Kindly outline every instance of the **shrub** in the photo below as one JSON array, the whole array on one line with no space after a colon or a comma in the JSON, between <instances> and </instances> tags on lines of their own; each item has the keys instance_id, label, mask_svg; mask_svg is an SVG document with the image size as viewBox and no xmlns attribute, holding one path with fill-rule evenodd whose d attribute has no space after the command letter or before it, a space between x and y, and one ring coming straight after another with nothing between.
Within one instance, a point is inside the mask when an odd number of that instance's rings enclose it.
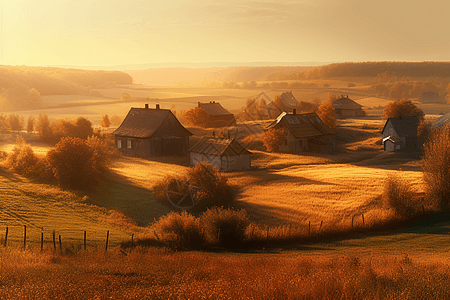
<instances>
[{"instance_id":1,"label":"shrub","mask_svg":"<svg viewBox=\"0 0 450 300\"><path fill-rule=\"evenodd\" d=\"M181 212L182 213L171 212L161 218L154 224L154 228L158 236L162 241L171 245L178 249L201 249L204 243L203 239L202 228L201 230L199 219L185 211Z\"/></svg>"},{"instance_id":2,"label":"shrub","mask_svg":"<svg viewBox=\"0 0 450 300\"><path fill-rule=\"evenodd\" d=\"M384 116L387 118L405 116L417 116L420 122L424 122L424 112L418 107L414 104L413 104L411 100L405 99L401 99L403 100L395 101L391 102L387 104L383 112Z\"/></svg>"},{"instance_id":3,"label":"shrub","mask_svg":"<svg viewBox=\"0 0 450 300\"><path fill-rule=\"evenodd\" d=\"M84 189L92 187L99 182L102 174L102 160L99 153L90 148L86 141L79 138L62 138L60 142L56 144L55 149L50 150L47 154L47 160L53 174L58 183L64 187L79 189Z\"/></svg>"},{"instance_id":4,"label":"shrub","mask_svg":"<svg viewBox=\"0 0 450 300\"><path fill-rule=\"evenodd\" d=\"M393 175L389 175L385 182L383 194L383 198L386 204L394 210L396 215L400 217L409 217L413 215L416 209L417 205L414 194L411 190L409 185L403 181Z\"/></svg>"},{"instance_id":5,"label":"shrub","mask_svg":"<svg viewBox=\"0 0 450 300\"><path fill-rule=\"evenodd\" d=\"M215 243L227 248L232 248L240 245L244 240L246 236L245 234L250 222L248 214L245 210L234 210L215 207L209 209L201 215L201 224L204 229L208 242Z\"/></svg>"},{"instance_id":6,"label":"shrub","mask_svg":"<svg viewBox=\"0 0 450 300\"><path fill-rule=\"evenodd\" d=\"M22 137L18 136L16 140L16 143L14 147L12 152L7 157L6 162L6 166L11 169L15 172L20 174L25 175L31 174L36 165L38 161L38 157L34 153L30 145L26 143Z\"/></svg>"},{"instance_id":7,"label":"shrub","mask_svg":"<svg viewBox=\"0 0 450 300\"><path fill-rule=\"evenodd\" d=\"M333 104L331 101L328 101L324 102L318 107L317 114L322 121L329 127L333 129L337 126L336 125L337 114L334 107L333 108Z\"/></svg>"},{"instance_id":8,"label":"shrub","mask_svg":"<svg viewBox=\"0 0 450 300\"><path fill-rule=\"evenodd\" d=\"M106 128L110 127L111 123L109 119L109 117L106 113L105 115L102 115L102 120L101 125L102 127L106 127Z\"/></svg>"},{"instance_id":9,"label":"shrub","mask_svg":"<svg viewBox=\"0 0 450 300\"><path fill-rule=\"evenodd\" d=\"M437 205L441 210L446 211L450 209L450 127L446 125L446 127L433 134L425 144L423 155L421 163L423 171L423 175L426 186L428 201Z\"/></svg>"},{"instance_id":10,"label":"shrub","mask_svg":"<svg viewBox=\"0 0 450 300\"><path fill-rule=\"evenodd\" d=\"M207 126L208 114L204 109L199 107L195 107L195 108L189 110L185 112L184 117L187 123L196 126L205 127Z\"/></svg>"},{"instance_id":11,"label":"shrub","mask_svg":"<svg viewBox=\"0 0 450 300\"><path fill-rule=\"evenodd\" d=\"M286 138L284 129L276 129L272 128L265 132L261 137L263 144L269 152L279 152L281 147L284 143Z\"/></svg>"}]
</instances>

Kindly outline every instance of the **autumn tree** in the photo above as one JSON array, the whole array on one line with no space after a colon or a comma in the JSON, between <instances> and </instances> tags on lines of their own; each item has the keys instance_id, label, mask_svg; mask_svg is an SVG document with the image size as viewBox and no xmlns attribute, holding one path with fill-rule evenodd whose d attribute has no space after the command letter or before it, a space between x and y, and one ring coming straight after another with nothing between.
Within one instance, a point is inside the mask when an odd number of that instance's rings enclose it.
<instances>
[{"instance_id":1,"label":"autumn tree","mask_svg":"<svg viewBox=\"0 0 450 300\"><path fill-rule=\"evenodd\" d=\"M337 126L336 125L337 114L335 110L331 101L327 101L323 103L318 107L317 112L316 112L320 119L329 127L333 129Z\"/></svg>"},{"instance_id":2,"label":"autumn tree","mask_svg":"<svg viewBox=\"0 0 450 300\"><path fill-rule=\"evenodd\" d=\"M50 122L48 116L45 114L39 114L36 124L35 129L37 131L37 135L39 139L47 143L52 141L53 139L53 134Z\"/></svg>"},{"instance_id":3,"label":"autumn tree","mask_svg":"<svg viewBox=\"0 0 450 300\"><path fill-rule=\"evenodd\" d=\"M401 99L403 100L395 101L391 102L387 104L383 112L384 116L387 118L397 117L404 116L417 116L421 124L424 120L424 112L418 107L414 104L413 104L411 100L405 99Z\"/></svg>"},{"instance_id":4,"label":"autumn tree","mask_svg":"<svg viewBox=\"0 0 450 300\"><path fill-rule=\"evenodd\" d=\"M23 129L24 123L24 119L18 114L12 114L8 115L7 119L9 127L12 131L20 131Z\"/></svg>"},{"instance_id":5,"label":"autumn tree","mask_svg":"<svg viewBox=\"0 0 450 300\"><path fill-rule=\"evenodd\" d=\"M194 108L187 111L186 112L184 116L186 120L187 123L195 126L206 127L207 125L208 114L203 108L199 107Z\"/></svg>"},{"instance_id":6,"label":"autumn tree","mask_svg":"<svg viewBox=\"0 0 450 300\"><path fill-rule=\"evenodd\" d=\"M261 137L263 144L269 152L279 152L281 148L281 147L284 143L286 138L284 129L276 129L272 128L265 132Z\"/></svg>"},{"instance_id":7,"label":"autumn tree","mask_svg":"<svg viewBox=\"0 0 450 300\"><path fill-rule=\"evenodd\" d=\"M33 116L29 116L27 120L27 132L29 133L33 132L35 124L35 117Z\"/></svg>"},{"instance_id":8,"label":"autumn tree","mask_svg":"<svg viewBox=\"0 0 450 300\"><path fill-rule=\"evenodd\" d=\"M101 125L102 127L106 127L106 128L110 127L111 123L109 119L109 117L106 113L105 115L102 115L102 120Z\"/></svg>"}]
</instances>

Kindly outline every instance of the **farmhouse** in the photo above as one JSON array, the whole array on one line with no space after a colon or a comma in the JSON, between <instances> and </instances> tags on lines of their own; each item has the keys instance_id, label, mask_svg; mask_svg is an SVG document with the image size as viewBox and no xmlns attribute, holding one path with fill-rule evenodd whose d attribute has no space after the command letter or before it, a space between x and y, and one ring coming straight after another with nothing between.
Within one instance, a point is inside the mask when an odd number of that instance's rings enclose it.
<instances>
[{"instance_id":1,"label":"farmhouse","mask_svg":"<svg viewBox=\"0 0 450 300\"><path fill-rule=\"evenodd\" d=\"M214 101L210 101L212 102L205 103L198 102L198 107L204 109L208 114L207 123L206 127L219 127L232 126L236 125L236 121L235 116L220 105L220 103Z\"/></svg>"},{"instance_id":2,"label":"farmhouse","mask_svg":"<svg viewBox=\"0 0 450 300\"><path fill-rule=\"evenodd\" d=\"M222 171L226 171L249 170L251 167L251 153L245 148L234 138L204 137L189 150L190 156L190 163L193 167L199 162L208 163Z\"/></svg>"},{"instance_id":3,"label":"farmhouse","mask_svg":"<svg viewBox=\"0 0 450 300\"><path fill-rule=\"evenodd\" d=\"M419 119L415 116L401 116L399 117L388 118L382 131L382 139L385 152L386 151L392 152L403 151L415 151L421 149L420 145L418 141L418 131Z\"/></svg>"},{"instance_id":4,"label":"farmhouse","mask_svg":"<svg viewBox=\"0 0 450 300\"><path fill-rule=\"evenodd\" d=\"M316 113L305 113L297 114L294 108L293 113L289 114L285 112L281 113L276 120L269 125L266 129L284 129L286 136L284 143L280 148L282 152L297 153L305 152L328 153L332 153L335 142L335 131L327 126L318 116Z\"/></svg>"},{"instance_id":5,"label":"farmhouse","mask_svg":"<svg viewBox=\"0 0 450 300\"><path fill-rule=\"evenodd\" d=\"M356 117L360 117L365 116L365 112L366 111L362 110L362 106L354 101L348 98L348 94L346 97L342 96L338 99L333 101L332 103L335 110L339 117L340 118Z\"/></svg>"},{"instance_id":6,"label":"farmhouse","mask_svg":"<svg viewBox=\"0 0 450 300\"><path fill-rule=\"evenodd\" d=\"M278 98L268 104L267 107L269 118L273 119L280 115L283 112L289 112L287 113L293 112L294 109L296 109L298 102L291 91L289 92L282 93Z\"/></svg>"},{"instance_id":7,"label":"farmhouse","mask_svg":"<svg viewBox=\"0 0 450 300\"><path fill-rule=\"evenodd\" d=\"M189 136L193 135L183 126L169 109L161 109L158 103L155 109L150 109L146 103L145 108L131 108L123 122L114 132L116 148L124 154L144 158L162 156L186 156L189 145Z\"/></svg>"}]
</instances>

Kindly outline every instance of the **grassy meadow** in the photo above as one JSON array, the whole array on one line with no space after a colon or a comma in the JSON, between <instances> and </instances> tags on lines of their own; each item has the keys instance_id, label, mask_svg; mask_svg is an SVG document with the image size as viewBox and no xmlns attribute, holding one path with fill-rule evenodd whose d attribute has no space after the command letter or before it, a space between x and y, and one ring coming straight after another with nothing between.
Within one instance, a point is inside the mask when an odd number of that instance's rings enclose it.
<instances>
[{"instance_id":1,"label":"grassy meadow","mask_svg":"<svg viewBox=\"0 0 450 300\"><path fill-rule=\"evenodd\" d=\"M252 252L175 252L162 248L119 249L118 244L136 237L152 234L151 223L169 212L170 208L154 199L151 188L167 175L177 175L187 171L189 160L165 158L150 160L122 156L112 162L110 173L98 187L88 192L66 191L54 186L40 184L12 173L0 166L0 238L4 242L6 226L9 230L7 248L0 247L0 267L4 275L0 275L0 298L79 298L104 299L108 298L139 299L447 299L450 294L448 283L450 262L448 257L450 224L445 216L418 221L407 227L397 227L388 231L361 232L324 240L311 240L307 243L290 245L284 248L257 249ZM315 96L325 100L330 93L347 95L363 105L368 114L367 118L339 120L337 130L338 151L331 155L267 153L259 144L253 145L252 170L224 174L239 193L233 207L245 209L254 223L263 228L294 228L306 231L310 223L313 232L317 232L321 226L327 230L350 227L352 223L359 228L369 227L394 219L393 213L382 200L383 187L387 176L394 174L411 185L419 198L425 191L418 157L408 157L383 152L381 144L382 110L389 101L368 93L363 79L350 78L356 86L349 89L347 79L320 80L316 83L320 88L297 89L292 91L298 100L312 101ZM45 113L52 119L86 117L96 126L100 125L102 114L125 116L130 108L159 103L163 109L174 105L178 111L195 107L198 101L218 101L232 112L244 106L246 100L259 94L260 90L129 85L122 88L98 90L104 97L48 96L44 99L51 108L15 112L25 117ZM33 134L22 132L0 134L0 151L11 152L17 135L22 135L38 155L44 155L51 147L38 141ZM450 105L425 104L422 108L429 119L450 111ZM53 250L52 232L62 237L63 253ZM212 130L189 128L194 133L193 142ZM272 99L286 90L270 89L265 91ZM27 249L22 252L24 224L27 226ZM87 231L88 251L82 251L83 232ZM133 99L125 102L119 99L122 93L129 93ZM44 252L39 251L41 232L44 232ZM104 253L107 230L111 249ZM265 123L253 122L251 126L261 127ZM321 88L327 82L331 88Z\"/></svg>"}]
</instances>

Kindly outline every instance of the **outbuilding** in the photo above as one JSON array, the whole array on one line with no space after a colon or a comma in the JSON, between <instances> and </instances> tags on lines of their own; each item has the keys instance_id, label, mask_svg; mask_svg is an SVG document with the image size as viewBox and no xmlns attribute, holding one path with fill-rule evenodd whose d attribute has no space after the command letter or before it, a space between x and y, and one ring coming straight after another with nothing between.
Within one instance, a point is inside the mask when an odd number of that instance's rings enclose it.
<instances>
[{"instance_id":1,"label":"outbuilding","mask_svg":"<svg viewBox=\"0 0 450 300\"><path fill-rule=\"evenodd\" d=\"M150 109L146 103L145 108L131 108L121 125L113 132L117 149L124 154L132 156L147 158L151 157L166 156L186 156L189 146L189 138L192 134L183 126L169 109L161 109L158 103L155 109Z\"/></svg>"},{"instance_id":2,"label":"outbuilding","mask_svg":"<svg viewBox=\"0 0 450 300\"><path fill-rule=\"evenodd\" d=\"M418 141L418 132L419 120L417 116L400 116L396 117L388 118L382 131L382 139L385 152L386 151L392 152L405 151L416 151L421 149L420 145Z\"/></svg>"},{"instance_id":3,"label":"outbuilding","mask_svg":"<svg viewBox=\"0 0 450 300\"><path fill-rule=\"evenodd\" d=\"M232 126L236 125L236 120L234 114L230 113L229 111L222 107L220 103L213 101L208 102L210 103L204 103L198 102L198 107L204 109L208 114L206 127L221 127Z\"/></svg>"},{"instance_id":4,"label":"outbuilding","mask_svg":"<svg viewBox=\"0 0 450 300\"><path fill-rule=\"evenodd\" d=\"M222 171L232 171L249 170L251 167L251 152L249 151L240 143L234 138L210 137L204 137L189 150L190 156L190 162L191 166L195 166L199 162L208 163Z\"/></svg>"},{"instance_id":5,"label":"outbuilding","mask_svg":"<svg viewBox=\"0 0 450 300\"><path fill-rule=\"evenodd\" d=\"M333 101L332 104L339 118L357 117L361 117L365 116L365 112L362 108L362 105L359 104L352 100L348 98L348 94L346 97L342 96L338 99Z\"/></svg>"}]
</instances>

